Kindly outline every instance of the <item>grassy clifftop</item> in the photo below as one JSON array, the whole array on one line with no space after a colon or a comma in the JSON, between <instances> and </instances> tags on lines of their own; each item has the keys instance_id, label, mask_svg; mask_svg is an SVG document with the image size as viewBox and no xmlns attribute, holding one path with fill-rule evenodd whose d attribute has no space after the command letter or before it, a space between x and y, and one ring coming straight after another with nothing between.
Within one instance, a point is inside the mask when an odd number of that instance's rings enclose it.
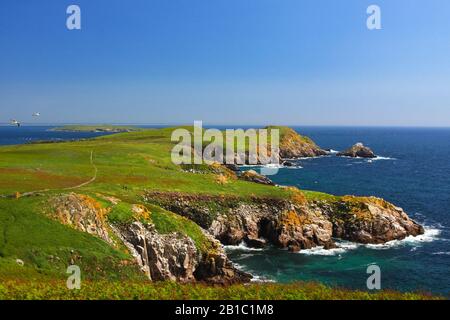
<instances>
[{"instance_id":1,"label":"grassy clifftop","mask_svg":"<svg viewBox=\"0 0 450 320\"><path fill-rule=\"evenodd\" d=\"M291 189L253 183L236 179L217 179L221 176L214 169L197 175L171 163L170 153L174 145L169 139L174 128L140 130L110 135L83 141L63 143L49 143L0 147L0 279L3 283L0 287L0 298L163 298L203 298L220 297L224 299L242 298L247 299L272 299L347 298L422 298L422 295L404 295L398 294L374 295L302 284L289 285L256 285L249 287L212 288L199 285L156 284L148 282L128 250L112 237L116 244L107 243L94 234L83 233L77 226L67 222L62 225L62 218L55 215L54 198L63 199L73 193L90 199L104 212L108 223L125 223L141 219L153 224L156 230L162 234L177 232L192 239L200 252L207 253L212 249L199 226L192 221L142 200L147 192L166 192L217 197L227 199L238 198L243 201L256 198L273 199L291 199L297 194ZM80 292L74 293L64 289L67 265L75 263L81 266L87 286ZM321 193L304 191L307 200L338 200L341 198ZM133 207L142 205L149 211L136 217ZM133 290L125 290L115 281L127 282ZM282 129L282 135L290 134L288 129ZM33 289L33 295L26 295L27 289ZM93 127L75 128L90 131ZM304 292L305 288L312 289L310 293ZM169 289L176 292L169 295Z\"/></svg>"}]
</instances>

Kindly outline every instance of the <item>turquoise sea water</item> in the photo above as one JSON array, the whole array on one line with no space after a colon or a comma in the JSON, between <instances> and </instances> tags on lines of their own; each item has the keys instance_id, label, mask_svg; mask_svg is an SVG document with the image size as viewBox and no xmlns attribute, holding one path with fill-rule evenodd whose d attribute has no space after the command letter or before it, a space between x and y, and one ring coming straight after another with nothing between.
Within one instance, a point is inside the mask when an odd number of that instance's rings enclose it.
<instances>
[{"instance_id":1,"label":"turquoise sea water","mask_svg":"<svg viewBox=\"0 0 450 320\"><path fill-rule=\"evenodd\" d=\"M295 253L273 248L253 250L240 246L226 248L233 262L260 279L281 282L301 280L315 280L329 284L361 289L366 289L367 265L375 263L381 267L381 287L402 290L421 290L448 295L450 291L450 129L376 128L362 128L302 127L297 129L300 133L308 135L324 148L342 150L357 142L362 142L372 148L381 158L375 161L343 158L332 156L297 161L300 169L282 168L277 175L270 177L277 183L283 185L295 185L301 188L337 194L373 195L382 197L404 208L409 215L426 226L427 235L381 246L360 246L350 243L340 243L341 248L329 251L318 249ZM0 127L0 145L25 143L35 140L61 139L65 140L94 137L102 133L77 133L48 131L49 127Z\"/></svg>"}]
</instances>

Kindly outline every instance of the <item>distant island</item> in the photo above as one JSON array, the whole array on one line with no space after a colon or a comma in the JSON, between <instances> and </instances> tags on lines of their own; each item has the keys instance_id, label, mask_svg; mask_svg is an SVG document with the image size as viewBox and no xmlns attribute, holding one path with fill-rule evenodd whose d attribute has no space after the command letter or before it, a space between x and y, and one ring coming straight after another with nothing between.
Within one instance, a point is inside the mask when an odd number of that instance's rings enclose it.
<instances>
[{"instance_id":1,"label":"distant island","mask_svg":"<svg viewBox=\"0 0 450 320\"><path fill-rule=\"evenodd\" d=\"M66 125L64 126L58 127L51 129L52 131L71 132L107 132L112 133L131 132L135 132L144 130L145 129L134 126L109 125Z\"/></svg>"}]
</instances>

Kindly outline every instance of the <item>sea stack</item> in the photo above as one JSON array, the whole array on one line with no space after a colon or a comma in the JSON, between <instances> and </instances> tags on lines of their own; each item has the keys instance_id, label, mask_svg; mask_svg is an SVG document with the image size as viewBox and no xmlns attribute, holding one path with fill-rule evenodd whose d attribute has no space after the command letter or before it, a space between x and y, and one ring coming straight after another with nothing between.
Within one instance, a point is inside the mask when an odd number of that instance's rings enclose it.
<instances>
[{"instance_id":1,"label":"sea stack","mask_svg":"<svg viewBox=\"0 0 450 320\"><path fill-rule=\"evenodd\" d=\"M368 147L364 146L363 143L357 143L350 148L344 151L337 154L337 156L343 156L357 158L355 157L366 158L376 158L376 156L374 152Z\"/></svg>"}]
</instances>

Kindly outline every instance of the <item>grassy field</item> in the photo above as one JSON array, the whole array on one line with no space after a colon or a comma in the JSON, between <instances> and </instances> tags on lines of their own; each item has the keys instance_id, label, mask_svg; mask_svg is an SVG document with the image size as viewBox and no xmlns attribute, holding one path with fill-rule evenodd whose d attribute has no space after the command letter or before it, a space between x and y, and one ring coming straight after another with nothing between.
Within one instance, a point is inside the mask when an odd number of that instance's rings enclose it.
<instances>
[{"instance_id":1,"label":"grassy field","mask_svg":"<svg viewBox=\"0 0 450 320\"><path fill-rule=\"evenodd\" d=\"M0 299L62 299L69 300L73 299L104 300L190 300L437 300L439 297L418 293L400 293L392 291L382 291L375 293L348 290L337 288L332 288L316 283L264 284L234 285L225 287L217 286L209 286L201 284L182 284L171 282L148 283L142 282L106 282L102 281L92 282L83 282L80 290L68 290L63 281L41 282L22 282L8 281L0 285Z\"/></svg>"},{"instance_id":2,"label":"grassy field","mask_svg":"<svg viewBox=\"0 0 450 320\"><path fill-rule=\"evenodd\" d=\"M218 183L217 173L192 174L171 163L170 152L174 144L170 141L171 127L116 134L83 141L7 146L0 147L0 298L21 299L138 299L305 299L405 299L428 298L422 295L385 292L373 295L367 293L329 288L314 284L273 285L274 284L224 287L210 287L203 285L183 285L171 283L148 283L129 253L121 246L111 246L103 240L65 225L52 218L50 205L52 197L73 192L91 197L110 211L107 218L111 222L129 222L136 218L131 215L131 205L142 203L142 195L147 191L164 191L221 196L237 196L243 199L254 197L279 198L291 198L292 192L288 189L257 184L234 179ZM200 228L194 222L158 207L146 204L152 216L143 218L150 219L160 234L178 231L191 237L200 251L207 251L206 242ZM66 267L74 263L82 267L84 285L81 291L68 291L65 287ZM305 190L305 196L309 199L329 199L335 196ZM113 205L104 199L110 197L117 198L121 203Z\"/></svg>"},{"instance_id":3,"label":"grassy field","mask_svg":"<svg viewBox=\"0 0 450 320\"><path fill-rule=\"evenodd\" d=\"M111 206L103 198L113 196L122 202L111 209L108 218L112 222L124 222L133 220L130 209L131 205L142 202L142 195L145 190L172 191L196 194L231 195L273 197L288 197L290 193L282 189L232 179L226 184L217 184L217 174L195 174L186 172L171 162L170 154L173 144L170 140L172 129L167 128L115 134L86 141L10 146L0 147L0 279L49 279L66 277L66 266L79 255L83 257L80 261L88 279L143 279L142 273L133 265L131 255L112 247L98 238L63 225L49 217L49 201L56 195L73 192L90 196L106 207ZM147 204L152 213L151 219L160 233L179 231L192 238L199 250L206 251L204 237L199 228L194 222L158 207ZM24 261L24 266L18 266L16 259Z\"/></svg>"}]
</instances>

